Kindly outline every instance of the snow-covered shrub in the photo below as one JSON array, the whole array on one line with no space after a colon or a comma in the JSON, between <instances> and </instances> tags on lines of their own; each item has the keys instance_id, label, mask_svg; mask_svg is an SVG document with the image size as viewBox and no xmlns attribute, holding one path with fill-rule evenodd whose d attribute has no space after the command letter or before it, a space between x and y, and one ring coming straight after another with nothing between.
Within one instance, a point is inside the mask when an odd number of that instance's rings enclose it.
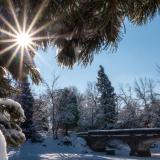
<instances>
[{"instance_id":1,"label":"snow-covered shrub","mask_svg":"<svg viewBox=\"0 0 160 160\"><path fill-rule=\"evenodd\" d=\"M63 144L67 145L71 145L72 143L70 137L66 136L64 136L62 140Z\"/></svg>"},{"instance_id":2,"label":"snow-covered shrub","mask_svg":"<svg viewBox=\"0 0 160 160\"><path fill-rule=\"evenodd\" d=\"M22 131L20 127L19 128L19 124L25 120L25 117L23 109L22 109L20 104L13 100L4 98L1 98L0 101L0 129L3 133L7 142L7 145L10 146L18 146L24 142L25 140L25 136Z\"/></svg>"},{"instance_id":3,"label":"snow-covered shrub","mask_svg":"<svg viewBox=\"0 0 160 160\"><path fill-rule=\"evenodd\" d=\"M74 142L75 147L82 153L91 153L92 152L87 145L86 141L82 138L78 137L77 136Z\"/></svg>"},{"instance_id":4,"label":"snow-covered shrub","mask_svg":"<svg viewBox=\"0 0 160 160\"><path fill-rule=\"evenodd\" d=\"M44 133L40 132L34 132L31 139L32 143L42 143L46 138L46 133L42 132Z\"/></svg>"}]
</instances>

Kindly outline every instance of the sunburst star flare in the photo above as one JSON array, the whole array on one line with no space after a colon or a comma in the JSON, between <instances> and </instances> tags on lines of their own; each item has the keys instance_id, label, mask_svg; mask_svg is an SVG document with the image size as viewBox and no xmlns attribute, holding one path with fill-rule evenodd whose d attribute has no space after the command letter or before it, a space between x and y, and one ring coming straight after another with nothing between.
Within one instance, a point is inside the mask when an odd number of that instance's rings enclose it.
<instances>
[{"instance_id":1,"label":"sunburst star flare","mask_svg":"<svg viewBox=\"0 0 160 160\"><path fill-rule=\"evenodd\" d=\"M37 45L36 41L39 41L44 40L44 36L43 39L39 35L39 33L45 29L50 23L43 24L43 25L39 27L34 31L33 32L33 27L36 28L36 24L46 5L43 4L47 2L48 2L48 0L44 0L40 6L39 9L33 18L29 26L27 23L27 11L26 13L27 8L25 6L23 17L23 22L22 26L19 20L18 19L18 18L14 4L12 0L7 0L9 8L11 12L14 22L15 26L8 21L4 16L0 15L0 20L3 21L3 22L8 29L0 28L0 33L1 33L6 36L0 38L0 43L6 43L7 45L5 46L8 46L1 51L0 50L0 55L5 53L14 48L18 48L14 54L15 55L19 53L23 55L26 51L33 52L33 48L37 48L38 45ZM48 37L45 37L45 39L48 39Z\"/></svg>"},{"instance_id":2,"label":"sunburst star flare","mask_svg":"<svg viewBox=\"0 0 160 160\"><path fill-rule=\"evenodd\" d=\"M32 39L29 34L25 33L27 32L21 32L23 33L19 33L16 38L17 44L22 47L27 47L31 44L32 40Z\"/></svg>"}]
</instances>

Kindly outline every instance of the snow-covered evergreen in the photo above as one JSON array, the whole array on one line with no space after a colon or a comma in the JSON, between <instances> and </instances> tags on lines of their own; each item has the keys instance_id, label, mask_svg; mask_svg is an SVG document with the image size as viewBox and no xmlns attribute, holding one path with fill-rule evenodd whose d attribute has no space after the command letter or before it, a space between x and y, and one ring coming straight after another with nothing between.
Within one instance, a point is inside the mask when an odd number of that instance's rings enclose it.
<instances>
[{"instance_id":1,"label":"snow-covered evergreen","mask_svg":"<svg viewBox=\"0 0 160 160\"><path fill-rule=\"evenodd\" d=\"M24 112L20 104L13 100L4 98L0 98L0 160L7 160L6 146L14 146L18 146L24 142L25 141L25 137L19 125L19 124L25 120ZM6 145L6 141L7 141L7 145Z\"/></svg>"},{"instance_id":2,"label":"snow-covered evergreen","mask_svg":"<svg viewBox=\"0 0 160 160\"><path fill-rule=\"evenodd\" d=\"M32 95L30 87L30 82L29 84L27 77L23 82L19 82L19 85L21 92L18 98L18 102L23 106L21 107L25 110L24 111L26 117L26 121L22 124L23 133L24 132L26 136L26 138L31 138L31 137L33 133L33 113L34 99Z\"/></svg>"},{"instance_id":3,"label":"snow-covered evergreen","mask_svg":"<svg viewBox=\"0 0 160 160\"><path fill-rule=\"evenodd\" d=\"M0 128L4 135L7 142L8 146L18 146L24 142L25 141L25 137L19 125L19 124L25 120L24 112L20 104L10 99L1 98L0 101Z\"/></svg>"},{"instance_id":4,"label":"snow-covered evergreen","mask_svg":"<svg viewBox=\"0 0 160 160\"><path fill-rule=\"evenodd\" d=\"M104 71L103 65L102 67L100 64L100 68L98 72L97 83L96 83L99 94L99 100L98 98L99 104L99 108L97 118L97 126L100 126L102 128L111 128L115 122L116 110L115 112L116 107L115 96L114 89L111 84L111 83L108 78Z\"/></svg>"},{"instance_id":5,"label":"snow-covered evergreen","mask_svg":"<svg viewBox=\"0 0 160 160\"><path fill-rule=\"evenodd\" d=\"M56 119L57 123L59 123L59 127L60 126L66 130L66 134L67 134L67 130L70 128L72 128L76 126L79 118L78 106L77 102L77 98L73 91L69 88L64 88L66 89L61 90L62 92L61 96L59 98L59 102L57 106L57 111L55 119Z\"/></svg>"}]
</instances>

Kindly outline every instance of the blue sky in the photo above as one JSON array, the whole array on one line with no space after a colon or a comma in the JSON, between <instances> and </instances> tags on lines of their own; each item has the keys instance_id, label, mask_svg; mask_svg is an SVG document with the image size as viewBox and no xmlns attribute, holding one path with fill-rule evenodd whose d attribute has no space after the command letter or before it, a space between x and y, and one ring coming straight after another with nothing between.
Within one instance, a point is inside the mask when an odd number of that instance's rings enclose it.
<instances>
[{"instance_id":1,"label":"blue sky","mask_svg":"<svg viewBox=\"0 0 160 160\"><path fill-rule=\"evenodd\" d=\"M99 70L99 65L103 65L106 73L111 81L117 92L120 84L129 84L133 85L135 79L146 77L156 80L160 79L158 74L156 70L156 64L160 64L160 17L156 17L153 21L142 27L138 27L126 22L126 33L123 38L119 45L118 50L114 53L110 53L106 51L102 51L102 53L96 56L95 56L94 60L92 64L87 66L87 68L83 68L80 66L75 66L72 70L64 68L59 67L56 61L55 54L56 56L56 50L53 48L49 48L46 52L40 51L39 52L36 57L36 63L40 71L43 78L50 84L52 80L53 74L59 75L60 77L56 86L60 88L67 86L76 86L81 92L85 91L86 85L88 81L96 81L97 73L98 68ZM42 85L39 85L39 91L41 92L43 89Z\"/></svg>"}]
</instances>

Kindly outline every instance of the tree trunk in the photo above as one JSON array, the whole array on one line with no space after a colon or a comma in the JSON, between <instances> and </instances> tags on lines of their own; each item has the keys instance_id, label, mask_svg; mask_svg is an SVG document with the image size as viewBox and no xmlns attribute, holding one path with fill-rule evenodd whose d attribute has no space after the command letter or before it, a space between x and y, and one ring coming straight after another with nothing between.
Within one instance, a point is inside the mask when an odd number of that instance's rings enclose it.
<instances>
[{"instance_id":1,"label":"tree trunk","mask_svg":"<svg viewBox=\"0 0 160 160\"><path fill-rule=\"evenodd\" d=\"M54 138L57 139L58 139L58 134L59 124L58 123L56 124L55 122L55 131Z\"/></svg>"},{"instance_id":2,"label":"tree trunk","mask_svg":"<svg viewBox=\"0 0 160 160\"><path fill-rule=\"evenodd\" d=\"M54 111L55 113L54 107L54 103L52 98L52 111L53 109L52 118L52 129L53 139L55 136L55 115Z\"/></svg>"},{"instance_id":3,"label":"tree trunk","mask_svg":"<svg viewBox=\"0 0 160 160\"><path fill-rule=\"evenodd\" d=\"M91 117L92 115L91 120L91 126L93 130L93 124L94 126L93 122L94 122L93 109L93 105L91 109L91 115L92 113Z\"/></svg>"},{"instance_id":4,"label":"tree trunk","mask_svg":"<svg viewBox=\"0 0 160 160\"><path fill-rule=\"evenodd\" d=\"M69 128L65 127L65 136L68 136L68 129Z\"/></svg>"}]
</instances>

